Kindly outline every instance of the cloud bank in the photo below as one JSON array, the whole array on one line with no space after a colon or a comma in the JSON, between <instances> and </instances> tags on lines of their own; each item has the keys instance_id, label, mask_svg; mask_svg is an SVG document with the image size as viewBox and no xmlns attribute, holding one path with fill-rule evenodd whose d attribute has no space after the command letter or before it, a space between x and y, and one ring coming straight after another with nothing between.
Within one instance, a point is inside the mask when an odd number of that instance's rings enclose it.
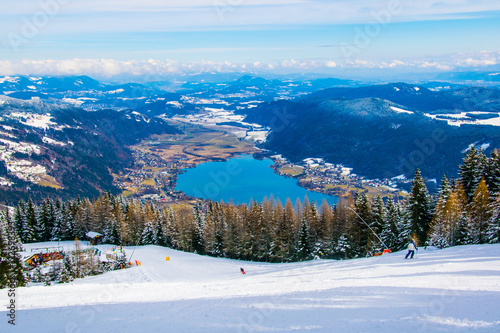
<instances>
[{"instance_id":1,"label":"cloud bank","mask_svg":"<svg viewBox=\"0 0 500 333\"><path fill-rule=\"evenodd\" d=\"M458 53L432 59L375 61L360 59L352 59L340 61L335 61L331 59L317 60L303 59L305 60L288 59L272 64L260 62L242 63L226 61L222 62L206 61L181 62L176 60L170 60L120 61L109 59L25 60L14 61L0 59L0 75L77 75L81 74L105 76L109 77L121 75L145 75L156 76L174 74L219 72L217 73L238 72L305 72L328 73L332 71L340 72L347 69L383 69L392 70L396 72L401 71L425 72L434 71L448 71L465 68L486 70L492 66L500 65L500 52L484 51L479 53L469 54Z\"/></svg>"}]
</instances>

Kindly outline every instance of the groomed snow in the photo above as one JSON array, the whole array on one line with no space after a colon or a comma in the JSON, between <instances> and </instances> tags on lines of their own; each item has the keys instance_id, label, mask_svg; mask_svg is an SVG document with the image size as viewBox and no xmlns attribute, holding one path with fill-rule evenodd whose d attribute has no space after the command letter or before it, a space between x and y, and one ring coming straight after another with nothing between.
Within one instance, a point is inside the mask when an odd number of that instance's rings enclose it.
<instances>
[{"instance_id":1,"label":"groomed snow","mask_svg":"<svg viewBox=\"0 0 500 333\"><path fill-rule=\"evenodd\" d=\"M404 251L372 258L343 261L322 260L288 264L270 264L211 258L153 246L127 247L127 255L142 262L142 266L78 280L72 283L50 286L33 286L17 289L16 329L20 332L209 332L481 332L500 332L500 245L464 246L442 250L421 248L414 260L404 260ZM2 309L0 331L4 332L7 325L6 311ZM58 243L30 244L26 254L31 253L30 248L53 246ZM1 304L8 304L7 293L1 292ZM240 266L246 270L246 275L240 274ZM72 242L64 242L65 246L72 246ZM104 251L110 246L98 246Z\"/></svg>"}]
</instances>

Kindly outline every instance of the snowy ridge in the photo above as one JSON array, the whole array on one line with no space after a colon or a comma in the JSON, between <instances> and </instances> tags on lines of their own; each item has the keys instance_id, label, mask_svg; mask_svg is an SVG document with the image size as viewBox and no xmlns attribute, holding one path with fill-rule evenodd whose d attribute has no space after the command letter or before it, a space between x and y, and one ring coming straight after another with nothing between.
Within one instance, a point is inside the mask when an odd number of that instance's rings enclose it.
<instances>
[{"instance_id":1,"label":"snowy ridge","mask_svg":"<svg viewBox=\"0 0 500 333\"><path fill-rule=\"evenodd\" d=\"M500 322L497 310L500 303L500 245L464 246L441 250L420 248L415 260L403 260L404 253L395 253L373 258L342 261L323 260L286 264L270 264L205 257L155 246L126 247L127 255L142 262L142 266L78 280L72 283L48 287L34 286L18 289L19 319L16 324L21 331L31 331L36 323L37 332L61 332L70 327L78 331L127 332L147 331L152 332L276 332L470 332L492 332L500 330ZM28 244L26 254L30 254L30 248L53 246L58 243ZM248 274L241 275L239 267L244 267ZM66 247L72 247L72 242L63 242ZM6 293L2 293L2 302L6 302ZM103 251L110 246L100 245Z\"/></svg>"},{"instance_id":2,"label":"snowy ridge","mask_svg":"<svg viewBox=\"0 0 500 333\"><path fill-rule=\"evenodd\" d=\"M402 109L397 107L391 106L390 107L391 109L396 112L399 113L414 114L414 112Z\"/></svg>"}]
</instances>

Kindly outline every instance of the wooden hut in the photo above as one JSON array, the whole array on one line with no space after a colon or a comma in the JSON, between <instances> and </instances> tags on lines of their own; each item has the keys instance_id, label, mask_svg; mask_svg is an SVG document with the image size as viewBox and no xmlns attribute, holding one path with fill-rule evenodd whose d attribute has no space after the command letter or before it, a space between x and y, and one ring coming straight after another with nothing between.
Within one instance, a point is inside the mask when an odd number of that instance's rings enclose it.
<instances>
[{"instance_id":1,"label":"wooden hut","mask_svg":"<svg viewBox=\"0 0 500 333\"><path fill-rule=\"evenodd\" d=\"M89 239L90 245L96 245L102 243L103 237L103 235L99 233L92 231L90 231L86 233L86 235Z\"/></svg>"}]
</instances>

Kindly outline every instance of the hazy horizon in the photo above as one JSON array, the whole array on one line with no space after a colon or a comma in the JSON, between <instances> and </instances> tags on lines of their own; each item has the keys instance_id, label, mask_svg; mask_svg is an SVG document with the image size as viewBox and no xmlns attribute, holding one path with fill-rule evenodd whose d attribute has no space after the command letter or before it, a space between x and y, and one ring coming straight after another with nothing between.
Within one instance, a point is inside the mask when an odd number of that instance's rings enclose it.
<instances>
[{"instance_id":1,"label":"hazy horizon","mask_svg":"<svg viewBox=\"0 0 500 333\"><path fill-rule=\"evenodd\" d=\"M493 71L500 69L500 45L495 41L500 32L500 3L492 0L423 0L416 3L406 0L339 0L331 1L309 0L194 0L174 1L146 0L141 2L108 0L28 0L3 6L0 23L0 75L61 75L82 74L109 77L124 75L158 75L192 73L260 73L269 74L312 73L345 77L352 75L384 75L397 77L405 73L423 73L472 70Z\"/></svg>"}]
</instances>

